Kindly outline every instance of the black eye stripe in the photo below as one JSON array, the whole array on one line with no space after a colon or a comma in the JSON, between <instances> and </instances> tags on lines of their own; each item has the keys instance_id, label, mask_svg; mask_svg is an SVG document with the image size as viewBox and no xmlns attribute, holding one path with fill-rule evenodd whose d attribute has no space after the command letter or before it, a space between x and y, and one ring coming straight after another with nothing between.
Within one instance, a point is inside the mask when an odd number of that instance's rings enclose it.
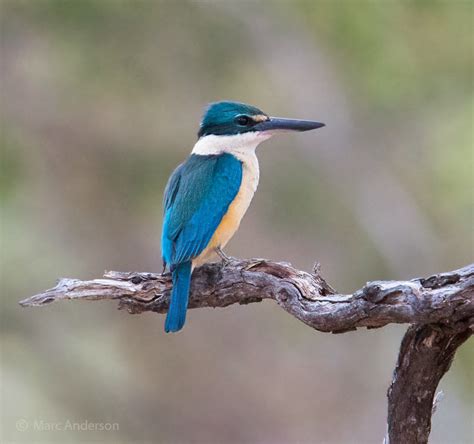
<instances>
[{"instance_id":1,"label":"black eye stripe","mask_svg":"<svg viewBox=\"0 0 474 444\"><path fill-rule=\"evenodd\" d=\"M244 115L239 115L241 116L237 116L235 120L237 124L241 125L242 126L248 126L255 122L248 116Z\"/></svg>"}]
</instances>

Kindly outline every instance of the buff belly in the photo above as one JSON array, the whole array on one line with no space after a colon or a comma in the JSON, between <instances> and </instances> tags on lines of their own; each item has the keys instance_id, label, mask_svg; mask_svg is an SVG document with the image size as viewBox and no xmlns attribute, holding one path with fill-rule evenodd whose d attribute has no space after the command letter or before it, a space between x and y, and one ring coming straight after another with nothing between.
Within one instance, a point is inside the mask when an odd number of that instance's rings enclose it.
<instances>
[{"instance_id":1,"label":"buff belly","mask_svg":"<svg viewBox=\"0 0 474 444\"><path fill-rule=\"evenodd\" d=\"M217 257L216 248L223 248L233 236L237 230L243 215L235 208L233 208L234 202L229 208L228 212L226 213L221 222L204 251L199 256L193 260L193 266L196 267L208 262L215 260Z\"/></svg>"},{"instance_id":2,"label":"buff belly","mask_svg":"<svg viewBox=\"0 0 474 444\"><path fill-rule=\"evenodd\" d=\"M258 168L258 162L255 156L254 162L243 162L243 174L241 187L234 200L229 207L227 212L222 219L219 225L207 246L200 255L192 260L193 268L200 266L205 263L213 261L217 259L216 247L224 248L229 241L233 236L239 227L240 223L250 204L258 184L259 173Z\"/></svg>"}]
</instances>

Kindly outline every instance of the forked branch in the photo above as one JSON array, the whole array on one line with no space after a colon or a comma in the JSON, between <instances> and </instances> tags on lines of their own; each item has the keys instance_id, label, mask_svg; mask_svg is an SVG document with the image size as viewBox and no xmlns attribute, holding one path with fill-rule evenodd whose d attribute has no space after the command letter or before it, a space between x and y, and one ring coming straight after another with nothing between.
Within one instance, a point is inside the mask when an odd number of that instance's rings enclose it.
<instances>
[{"instance_id":1,"label":"forked branch","mask_svg":"<svg viewBox=\"0 0 474 444\"><path fill-rule=\"evenodd\" d=\"M321 275L317 266L312 274L295 269L290 264L259 259L232 261L224 267L219 264L210 264L195 270L192 281L189 308L224 307L234 304L246 304L271 299L290 314L314 329L324 332L342 333L362 327L377 328L392 323L405 323L412 324L404 337L388 398L388 430L386 440L389 444L408 443L426 443L430 432L433 401L438 383L449 367L459 346L472 335L474 327L474 264L453 271L405 281L372 281L352 294L337 294ZM85 281L74 279L61 279L55 287L20 302L22 306L38 306L65 299L90 300L118 300L119 307L133 313L148 311L163 313L167 312L172 283L170 276L151 273L107 271L103 278Z\"/></svg>"}]
</instances>

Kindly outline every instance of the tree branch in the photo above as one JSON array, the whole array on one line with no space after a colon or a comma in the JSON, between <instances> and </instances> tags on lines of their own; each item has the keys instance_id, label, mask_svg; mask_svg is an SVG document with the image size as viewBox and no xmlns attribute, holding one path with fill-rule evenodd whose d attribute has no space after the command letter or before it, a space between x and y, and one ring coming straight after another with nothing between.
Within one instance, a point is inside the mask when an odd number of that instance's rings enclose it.
<instances>
[{"instance_id":1,"label":"tree branch","mask_svg":"<svg viewBox=\"0 0 474 444\"><path fill-rule=\"evenodd\" d=\"M195 270L192 280L189 308L224 307L234 304L245 304L272 299L287 312L314 329L324 332L342 333L362 327L377 328L392 323L404 323L415 324L408 329L402 342L397 364L388 394L388 428L386 444L426 443L430 432L434 395L440 379L448 370L457 349L474 331L474 264L453 271L407 281L372 281L352 294L337 294L321 275L317 265L312 274L293 268L290 264L259 259L233 261L224 268L218 264L209 264ZM105 273L104 278L85 281L74 279L61 279L55 287L20 302L22 306L38 306L65 299L94 300L118 300L120 308L133 313L148 311L163 313L167 311L172 284L170 275L147 273L110 271Z\"/></svg>"},{"instance_id":2,"label":"tree branch","mask_svg":"<svg viewBox=\"0 0 474 444\"><path fill-rule=\"evenodd\" d=\"M351 294L337 294L326 282L317 269L313 274L298 270L286 263L268 261L263 259L234 261L224 268L217 264L210 264L196 269L193 275L189 308L214 307L224 307L234 304L246 304L272 298L286 311L309 326L319 331L337 333L353 330L359 327L376 328L392 323L428 324L441 323L452 326L461 320L470 320L470 326L474 321L474 264L455 271L438 274L425 279L416 279L408 281L375 281L367 283L363 288ZM37 306L64 299L95 300L113 299L119 301L119 308L126 309L131 313L150 311L165 313L168 309L170 290L172 285L170 275L147 273L110 271L105 273L104 278L85 281L73 279L61 279L55 287L20 302L22 306Z\"/></svg>"}]
</instances>

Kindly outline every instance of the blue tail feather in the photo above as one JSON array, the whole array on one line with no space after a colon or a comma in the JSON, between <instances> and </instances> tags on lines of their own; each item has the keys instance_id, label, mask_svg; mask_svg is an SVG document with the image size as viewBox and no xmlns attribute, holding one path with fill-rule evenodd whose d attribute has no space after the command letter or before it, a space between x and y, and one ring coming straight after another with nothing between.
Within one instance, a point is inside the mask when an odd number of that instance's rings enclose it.
<instances>
[{"instance_id":1,"label":"blue tail feather","mask_svg":"<svg viewBox=\"0 0 474 444\"><path fill-rule=\"evenodd\" d=\"M173 285L170 304L165 323L165 332L177 332L183 328L186 318L186 314L188 303L191 278L191 260L177 265L173 268L172 275Z\"/></svg>"}]
</instances>

